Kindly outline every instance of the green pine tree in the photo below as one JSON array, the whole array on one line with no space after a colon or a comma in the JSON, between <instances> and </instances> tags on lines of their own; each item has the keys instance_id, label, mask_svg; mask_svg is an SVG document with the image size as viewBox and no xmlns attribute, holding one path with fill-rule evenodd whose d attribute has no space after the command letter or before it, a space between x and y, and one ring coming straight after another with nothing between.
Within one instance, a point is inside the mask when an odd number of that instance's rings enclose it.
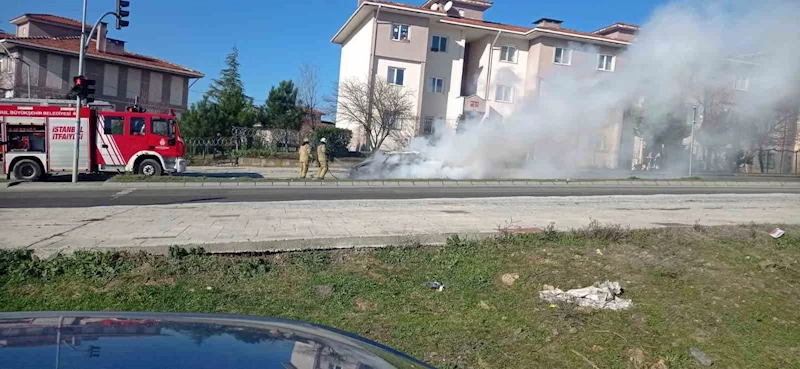
<instances>
[{"instance_id":1,"label":"green pine tree","mask_svg":"<svg viewBox=\"0 0 800 369\"><path fill-rule=\"evenodd\" d=\"M238 51L236 47L226 56L226 67L222 70L218 79L214 80L205 96L217 106L220 121L212 128L224 136L230 136L233 127L251 127L255 122L256 114L256 110L253 103L253 99L245 95L244 87L239 70Z\"/></svg>"},{"instance_id":2,"label":"green pine tree","mask_svg":"<svg viewBox=\"0 0 800 369\"><path fill-rule=\"evenodd\" d=\"M192 104L187 111L182 114L180 123L181 133L183 137L200 137L205 138L214 136L220 129L218 122L222 121L218 106L207 97L203 97L201 100Z\"/></svg>"},{"instance_id":3,"label":"green pine tree","mask_svg":"<svg viewBox=\"0 0 800 369\"><path fill-rule=\"evenodd\" d=\"M268 126L282 130L284 134L283 147L289 149L287 147L289 131L299 131L302 125L303 113L301 109L298 105L298 89L291 80L280 81L279 86L271 88L267 100L262 108L266 113L266 118Z\"/></svg>"}]
</instances>

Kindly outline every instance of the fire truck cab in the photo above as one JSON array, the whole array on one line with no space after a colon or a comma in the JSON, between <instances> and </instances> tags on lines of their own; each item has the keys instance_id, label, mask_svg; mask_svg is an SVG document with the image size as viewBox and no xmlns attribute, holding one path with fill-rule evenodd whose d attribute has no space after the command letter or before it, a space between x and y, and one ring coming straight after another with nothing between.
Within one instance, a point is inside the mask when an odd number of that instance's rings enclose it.
<instances>
[{"instance_id":1,"label":"fire truck cab","mask_svg":"<svg viewBox=\"0 0 800 369\"><path fill-rule=\"evenodd\" d=\"M169 172L185 172L184 146L174 114L151 114L136 106L130 107L124 112L111 111L108 105L97 104L90 107L81 107L79 159L79 171L83 173L104 172L123 172L154 176ZM18 180L34 181L51 174L72 171L75 148L76 121L74 101L57 100L0 99L0 136L3 171L8 179L12 174Z\"/></svg>"}]
</instances>

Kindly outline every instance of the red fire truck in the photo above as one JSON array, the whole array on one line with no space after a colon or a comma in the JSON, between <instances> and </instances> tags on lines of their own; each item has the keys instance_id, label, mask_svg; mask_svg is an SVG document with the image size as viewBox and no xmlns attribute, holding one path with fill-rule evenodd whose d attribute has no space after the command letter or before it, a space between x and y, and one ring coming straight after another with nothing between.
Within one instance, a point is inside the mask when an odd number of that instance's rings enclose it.
<instances>
[{"instance_id":1,"label":"red fire truck","mask_svg":"<svg viewBox=\"0 0 800 369\"><path fill-rule=\"evenodd\" d=\"M128 108L126 112L111 111L99 105L81 108L79 171L83 173L106 172L126 172L155 176L168 172L185 172L184 147L174 114L150 114L135 106ZM74 101L58 100L0 99L0 138L4 173L8 179L11 175L20 180L33 181L54 173L72 172L76 123Z\"/></svg>"}]
</instances>

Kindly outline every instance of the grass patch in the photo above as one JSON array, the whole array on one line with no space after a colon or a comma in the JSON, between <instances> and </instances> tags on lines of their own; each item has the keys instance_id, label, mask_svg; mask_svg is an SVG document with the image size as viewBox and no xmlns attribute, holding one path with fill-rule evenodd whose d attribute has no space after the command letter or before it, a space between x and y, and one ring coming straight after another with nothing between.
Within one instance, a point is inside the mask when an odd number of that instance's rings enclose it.
<instances>
[{"instance_id":1,"label":"grass patch","mask_svg":"<svg viewBox=\"0 0 800 369\"><path fill-rule=\"evenodd\" d=\"M800 294L796 293L800 270L800 227L782 226L788 233L776 241L766 234L771 227L757 225L636 230L597 223L565 234L550 227L537 234L506 234L499 238L476 241L454 237L442 247L395 247L365 250L299 252L267 255L210 255L201 249L172 248L168 255L120 252L104 253L81 252L41 260L27 251L0 251L0 310L120 310L249 314L305 320L347 330L388 345L442 368L589 368L591 363L602 368L650 368L661 359L671 368L696 368L688 349L696 346L712 357L720 368L788 368L800 361ZM543 283L564 289L582 287L604 279L620 281L636 306L625 312L592 312L564 305L552 307L537 298ZM435 280L446 285L443 292L431 291L424 283ZM505 285L500 277L508 272L520 275L513 285Z\"/></svg>"}]
</instances>

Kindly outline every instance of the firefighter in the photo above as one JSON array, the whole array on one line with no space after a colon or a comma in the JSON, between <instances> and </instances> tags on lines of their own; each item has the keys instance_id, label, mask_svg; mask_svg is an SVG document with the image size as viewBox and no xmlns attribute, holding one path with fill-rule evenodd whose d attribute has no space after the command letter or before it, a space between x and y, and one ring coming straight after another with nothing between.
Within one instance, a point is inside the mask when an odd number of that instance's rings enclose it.
<instances>
[{"instance_id":1,"label":"firefighter","mask_svg":"<svg viewBox=\"0 0 800 369\"><path fill-rule=\"evenodd\" d=\"M306 178L308 170L311 153L311 149L308 138L304 138L303 142L299 150L300 170L300 178Z\"/></svg>"},{"instance_id":2,"label":"firefighter","mask_svg":"<svg viewBox=\"0 0 800 369\"><path fill-rule=\"evenodd\" d=\"M318 172L317 179L324 180L324 176L328 173L328 161L326 145L326 138L321 138L317 150L317 158L320 167Z\"/></svg>"}]
</instances>

